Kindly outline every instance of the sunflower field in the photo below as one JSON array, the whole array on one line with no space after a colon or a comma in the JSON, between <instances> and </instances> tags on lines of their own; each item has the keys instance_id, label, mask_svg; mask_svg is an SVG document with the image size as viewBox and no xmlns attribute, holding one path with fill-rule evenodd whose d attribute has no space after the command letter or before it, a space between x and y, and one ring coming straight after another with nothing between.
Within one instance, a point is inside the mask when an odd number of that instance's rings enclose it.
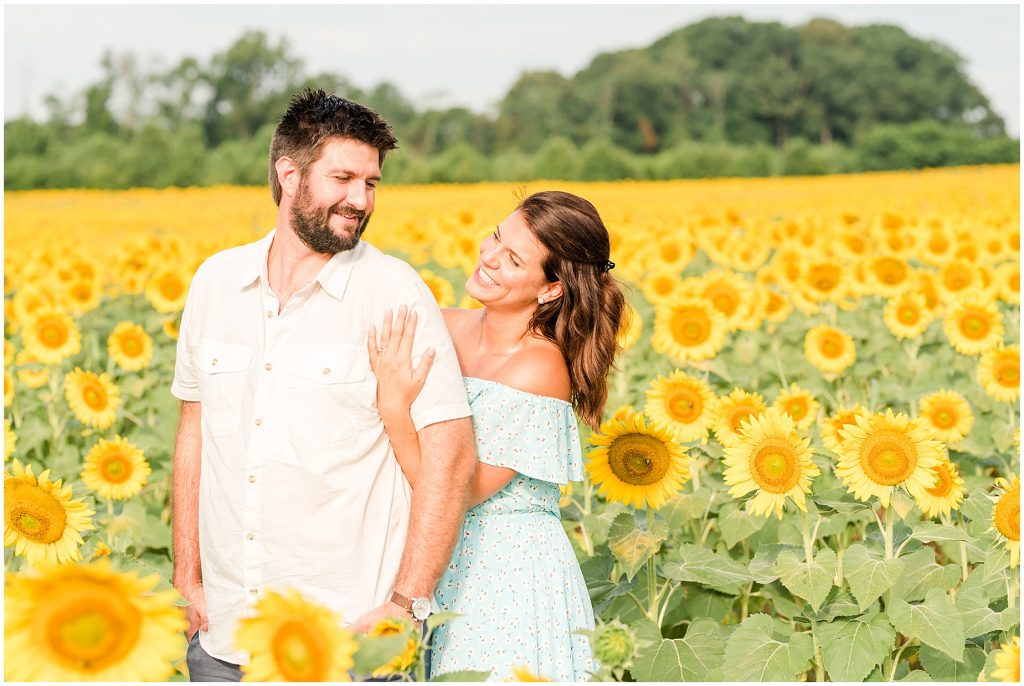
<instances>
[{"instance_id":1,"label":"sunflower field","mask_svg":"<svg viewBox=\"0 0 1024 686\"><path fill-rule=\"evenodd\" d=\"M589 635L601 666L596 681L1019 681L1020 332L1019 167L1014 165L808 178L602 183L545 183L381 188L365 240L416 265L442 306L475 307L462 286L476 264L478 244L526 193L554 188L580 194L595 203L612 235L612 260L631 305L601 430L581 429L588 481L563 487L562 518L588 583L599 626ZM260 238L274 225L275 209L265 188L13 192L5 195L4 334L5 678L12 680L185 680L182 600L171 587L170 472L178 407L170 392L178 322L192 272L212 252ZM381 623L369 637L352 635L331 612L290 591L265 594L237 635L254 656L246 680L340 680L393 673L422 678L424 642L403 622ZM520 680L544 678L523 666Z\"/></svg>"}]
</instances>

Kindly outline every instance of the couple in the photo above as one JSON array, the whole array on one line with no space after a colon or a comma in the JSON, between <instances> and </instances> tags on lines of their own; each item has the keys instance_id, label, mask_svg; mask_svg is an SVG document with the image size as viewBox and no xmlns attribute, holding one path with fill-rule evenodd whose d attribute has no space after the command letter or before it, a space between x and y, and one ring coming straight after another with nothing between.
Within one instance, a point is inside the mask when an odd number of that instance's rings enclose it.
<instances>
[{"instance_id":1,"label":"couple","mask_svg":"<svg viewBox=\"0 0 1024 686\"><path fill-rule=\"evenodd\" d=\"M196 270L182 317L172 393L182 401L173 465L174 584L188 602L188 664L193 681L238 680L249 657L233 643L238 622L265 591L291 588L338 613L356 630L366 630L386 616L422 619L439 610L461 613L434 632L432 673L474 669L505 679L517 665L556 680L584 680L596 668L587 638L575 631L594 627L585 581L558 518L559 485L583 476L575 413L595 428L600 422L624 299L610 273L608 234L592 204L571 194L552 192L531 195L481 243L479 264L465 287L484 309L439 311L429 290L411 267L359 240L371 216L384 155L397 146L389 126L378 114L356 103L318 91L305 91L292 99L271 140L269 178L278 211L276 228L260 241L216 253Z\"/></svg>"}]
</instances>

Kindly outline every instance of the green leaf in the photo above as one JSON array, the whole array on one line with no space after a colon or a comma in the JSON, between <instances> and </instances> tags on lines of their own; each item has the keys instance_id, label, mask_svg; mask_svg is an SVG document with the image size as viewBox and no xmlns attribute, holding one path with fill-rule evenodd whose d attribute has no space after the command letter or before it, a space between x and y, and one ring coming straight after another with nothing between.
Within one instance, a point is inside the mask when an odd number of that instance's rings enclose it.
<instances>
[{"instance_id":1,"label":"green leaf","mask_svg":"<svg viewBox=\"0 0 1024 686\"><path fill-rule=\"evenodd\" d=\"M861 544L855 544L845 551L843 559L844 577L862 612L896 583L904 569L905 563L903 559L884 560Z\"/></svg>"},{"instance_id":2,"label":"green leaf","mask_svg":"<svg viewBox=\"0 0 1024 686\"><path fill-rule=\"evenodd\" d=\"M636 524L634 517L631 513L621 513L614 520L608 534L608 547L618 561L622 564L628 580L632 581L633 578L649 559L656 555L662 544L668 537L667 526L664 521L656 522L660 525L653 531L640 529Z\"/></svg>"},{"instance_id":3,"label":"green leaf","mask_svg":"<svg viewBox=\"0 0 1024 686\"><path fill-rule=\"evenodd\" d=\"M728 503L719 512L717 522L720 531L727 547L731 548L737 543L745 539L762 528L766 522L766 518L751 515L733 503Z\"/></svg>"},{"instance_id":4,"label":"green leaf","mask_svg":"<svg viewBox=\"0 0 1024 686\"><path fill-rule=\"evenodd\" d=\"M778 575L774 570L775 561L783 551L802 551L801 547L789 544L773 543L759 546L748 566L748 571L755 582L762 584L768 584L777 579Z\"/></svg>"},{"instance_id":5,"label":"green leaf","mask_svg":"<svg viewBox=\"0 0 1024 686\"><path fill-rule=\"evenodd\" d=\"M403 652L410 637L404 633L385 636L373 637L363 634L357 634L355 638L359 646L353 657L353 671L360 674L369 674L374 670L386 664Z\"/></svg>"},{"instance_id":6,"label":"green leaf","mask_svg":"<svg viewBox=\"0 0 1024 686\"><path fill-rule=\"evenodd\" d=\"M965 637L969 639L975 638L991 632L1010 629L1019 622L1019 612L1014 608L1008 608L1001 611L996 611L990 608L983 589L974 587L966 587L966 581L957 594L956 601L957 610L961 617L963 624Z\"/></svg>"},{"instance_id":7,"label":"green leaf","mask_svg":"<svg viewBox=\"0 0 1024 686\"><path fill-rule=\"evenodd\" d=\"M425 621L427 630L432 631L442 624L453 620L462 614L455 612L438 612L430 615Z\"/></svg>"},{"instance_id":8,"label":"green leaf","mask_svg":"<svg viewBox=\"0 0 1024 686\"><path fill-rule=\"evenodd\" d=\"M725 649L719 635L717 622L708 618L700 618L691 623L684 638L680 639L662 639L657 643L639 652L630 671L634 678L641 681L705 681L711 670L720 663Z\"/></svg>"},{"instance_id":9,"label":"green leaf","mask_svg":"<svg viewBox=\"0 0 1024 686\"><path fill-rule=\"evenodd\" d=\"M895 598L889 612L889 617L892 624L899 632L909 637L918 639L924 644L940 650L957 661L962 661L965 639L962 621L948 596L942 589L934 588L928 591L924 603L912 605L900 598Z\"/></svg>"},{"instance_id":10,"label":"green leaf","mask_svg":"<svg viewBox=\"0 0 1024 686\"><path fill-rule=\"evenodd\" d=\"M912 537L924 543L938 541L969 541L970 537L962 530L954 526L942 525L928 521L914 522L912 528L913 530Z\"/></svg>"},{"instance_id":11,"label":"green leaf","mask_svg":"<svg viewBox=\"0 0 1024 686\"><path fill-rule=\"evenodd\" d=\"M747 618L732 634L726 643L724 658L724 676L731 681L793 681L808 668L813 652L813 643L809 634L801 632L795 633L786 641L780 640L773 635L774 620L766 614L756 614Z\"/></svg>"},{"instance_id":12,"label":"green leaf","mask_svg":"<svg viewBox=\"0 0 1024 686\"><path fill-rule=\"evenodd\" d=\"M491 670L485 671L462 670L460 671L455 671L431 677L429 682L485 682L491 674Z\"/></svg>"},{"instance_id":13,"label":"green leaf","mask_svg":"<svg viewBox=\"0 0 1024 686\"><path fill-rule=\"evenodd\" d=\"M739 592L738 585L753 580L745 565L725 555L714 552L693 544L685 543L679 546L680 560L666 563L663 569L665 576L674 580L701 583L721 590Z\"/></svg>"},{"instance_id":14,"label":"green leaf","mask_svg":"<svg viewBox=\"0 0 1024 686\"><path fill-rule=\"evenodd\" d=\"M964 651L962 661L953 660L947 655L927 645L922 645L919 652L919 660L933 681L952 682L977 681L978 676L984 666L986 657L983 650L974 646L968 646Z\"/></svg>"},{"instance_id":15,"label":"green leaf","mask_svg":"<svg viewBox=\"0 0 1024 686\"><path fill-rule=\"evenodd\" d=\"M994 506L994 502L983 489L979 488L973 490L969 496L961 503L960 511L963 516L970 520L976 520L987 521L991 519Z\"/></svg>"},{"instance_id":16,"label":"green leaf","mask_svg":"<svg viewBox=\"0 0 1024 686\"><path fill-rule=\"evenodd\" d=\"M896 680L900 682L930 682L934 681L925 670L912 670L902 677Z\"/></svg>"},{"instance_id":17,"label":"green leaf","mask_svg":"<svg viewBox=\"0 0 1024 686\"><path fill-rule=\"evenodd\" d=\"M659 510L659 514L665 518L672 530L681 529L692 521L701 519L711 502L711 492L703 488L692 493L684 493L671 500Z\"/></svg>"},{"instance_id":18,"label":"green leaf","mask_svg":"<svg viewBox=\"0 0 1024 686\"><path fill-rule=\"evenodd\" d=\"M905 563L904 570L893 586L893 596L908 602L924 599L931 589L948 590L957 584L961 576L961 571L954 563L944 567L939 565L935 561L935 551L929 547L923 547L913 553L898 558Z\"/></svg>"},{"instance_id":19,"label":"green leaf","mask_svg":"<svg viewBox=\"0 0 1024 686\"><path fill-rule=\"evenodd\" d=\"M784 587L795 595L809 602L813 611L817 610L827 597L833 586L833 580L836 569L836 554L831 550L826 548L819 550L812 563L807 563L801 554L791 551L783 551L776 560L774 569Z\"/></svg>"},{"instance_id":20,"label":"green leaf","mask_svg":"<svg viewBox=\"0 0 1024 686\"><path fill-rule=\"evenodd\" d=\"M851 617L861 614L862 610L851 594L844 589L838 589L832 600L824 605L818 613L818 619L829 622L839 617Z\"/></svg>"},{"instance_id":21,"label":"green leaf","mask_svg":"<svg viewBox=\"0 0 1024 686\"><path fill-rule=\"evenodd\" d=\"M862 682L873 668L881 663L889 653L895 642L896 633L883 614L876 614L869 622L858 619L837 621L818 625L816 630L821 649L825 668L832 681L847 681Z\"/></svg>"}]
</instances>

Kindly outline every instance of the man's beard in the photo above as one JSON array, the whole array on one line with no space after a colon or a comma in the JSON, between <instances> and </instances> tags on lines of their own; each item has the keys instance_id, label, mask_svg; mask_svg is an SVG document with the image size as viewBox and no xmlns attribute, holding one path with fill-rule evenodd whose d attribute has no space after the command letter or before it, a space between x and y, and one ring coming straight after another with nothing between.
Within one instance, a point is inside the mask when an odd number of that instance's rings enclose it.
<instances>
[{"instance_id":1,"label":"man's beard","mask_svg":"<svg viewBox=\"0 0 1024 686\"><path fill-rule=\"evenodd\" d=\"M294 232L305 245L314 252L331 255L354 248L358 243L372 215L343 203L328 207L316 207L312 205L308 184L302 181L296 203L291 210L291 225ZM329 220L333 214L358 218L359 222L352 234L337 235L329 226Z\"/></svg>"}]
</instances>

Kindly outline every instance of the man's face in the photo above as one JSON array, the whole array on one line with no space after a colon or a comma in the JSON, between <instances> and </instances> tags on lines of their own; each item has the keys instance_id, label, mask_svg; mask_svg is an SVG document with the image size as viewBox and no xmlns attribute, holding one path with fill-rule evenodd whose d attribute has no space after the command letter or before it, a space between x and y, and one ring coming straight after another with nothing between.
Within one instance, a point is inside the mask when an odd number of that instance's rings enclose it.
<instances>
[{"instance_id":1,"label":"man's face","mask_svg":"<svg viewBox=\"0 0 1024 686\"><path fill-rule=\"evenodd\" d=\"M376 149L362 142L346 138L335 138L324 144L320 158L313 163L301 180L290 214L292 229L304 244L316 253L331 254L355 248L373 212L375 189L380 179L379 155Z\"/></svg>"}]
</instances>

